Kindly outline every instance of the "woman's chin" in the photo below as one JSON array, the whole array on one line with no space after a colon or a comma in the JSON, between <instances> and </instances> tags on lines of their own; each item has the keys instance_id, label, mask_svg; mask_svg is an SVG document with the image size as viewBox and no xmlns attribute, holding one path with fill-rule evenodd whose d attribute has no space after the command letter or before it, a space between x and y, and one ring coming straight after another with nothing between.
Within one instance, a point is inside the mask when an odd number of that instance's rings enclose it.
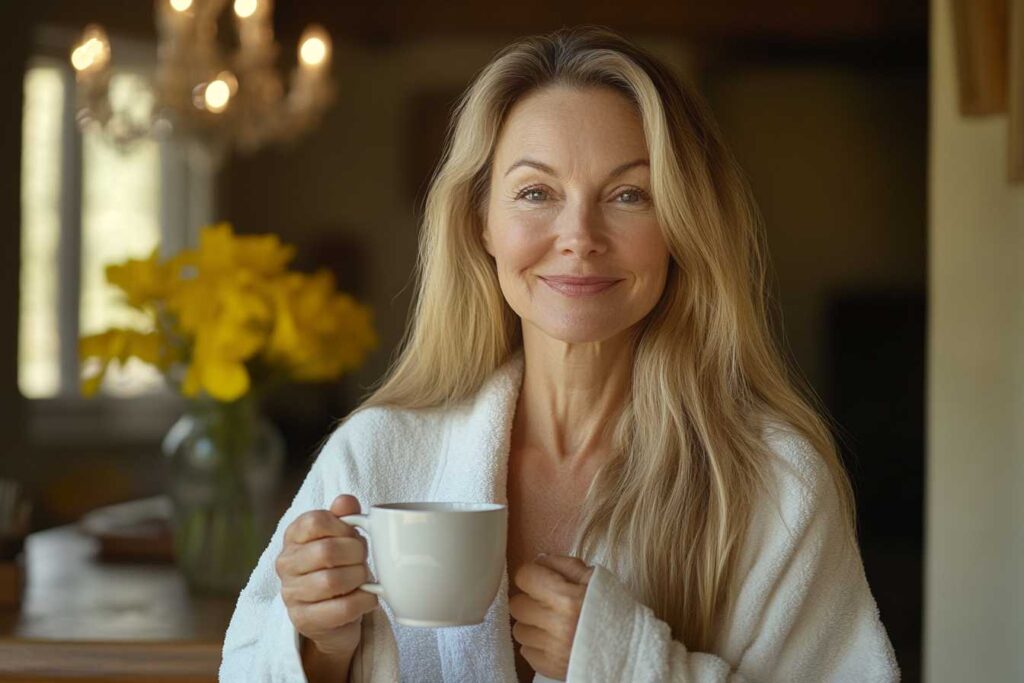
<instances>
[{"instance_id":1,"label":"woman's chin","mask_svg":"<svg viewBox=\"0 0 1024 683\"><path fill-rule=\"evenodd\" d=\"M563 323L556 325L537 326L538 330L551 339L571 344L579 344L599 342L605 341L619 334L622 330L615 326L582 323L568 324Z\"/></svg>"}]
</instances>

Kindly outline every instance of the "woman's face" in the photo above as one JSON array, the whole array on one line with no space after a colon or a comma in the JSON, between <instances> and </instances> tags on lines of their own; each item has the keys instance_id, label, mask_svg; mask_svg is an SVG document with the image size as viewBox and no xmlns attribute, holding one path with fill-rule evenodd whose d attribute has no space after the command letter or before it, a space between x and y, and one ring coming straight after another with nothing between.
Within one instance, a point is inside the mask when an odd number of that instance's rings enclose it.
<instances>
[{"instance_id":1,"label":"woman's face","mask_svg":"<svg viewBox=\"0 0 1024 683\"><path fill-rule=\"evenodd\" d=\"M628 329L649 314L663 291L670 257L650 197L650 174L646 142L639 114L624 96L608 88L573 89L555 86L532 93L515 104L507 115L494 154L483 239L488 252L494 257L502 293L525 327L533 326L550 337L570 343L604 341Z\"/></svg>"}]
</instances>

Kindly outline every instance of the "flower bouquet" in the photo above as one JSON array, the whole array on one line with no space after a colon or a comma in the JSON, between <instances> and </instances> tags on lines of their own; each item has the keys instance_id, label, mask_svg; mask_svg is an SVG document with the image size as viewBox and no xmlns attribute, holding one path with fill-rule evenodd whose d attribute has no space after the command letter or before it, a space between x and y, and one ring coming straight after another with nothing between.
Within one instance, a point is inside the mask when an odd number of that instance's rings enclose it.
<instances>
[{"instance_id":1,"label":"flower bouquet","mask_svg":"<svg viewBox=\"0 0 1024 683\"><path fill-rule=\"evenodd\" d=\"M159 369L170 385L186 399L186 410L164 440L163 449L171 469L170 485L174 508L175 557L194 589L229 593L241 589L266 541L258 520L271 502L284 456L281 434L258 410L259 397L283 382L330 381L360 367L377 342L369 309L337 289L329 271L308 274L287 270L296 250L273 235L235 235L230 224L222 223L202 229L199 246L162 261L156 250L148 257L106 267L106 279L123 293L126 304L143 313L147 329L116 328L80 338L81 392L91 396L99 390L110 364L136 358Z\"/></svg>"}]
</instances>

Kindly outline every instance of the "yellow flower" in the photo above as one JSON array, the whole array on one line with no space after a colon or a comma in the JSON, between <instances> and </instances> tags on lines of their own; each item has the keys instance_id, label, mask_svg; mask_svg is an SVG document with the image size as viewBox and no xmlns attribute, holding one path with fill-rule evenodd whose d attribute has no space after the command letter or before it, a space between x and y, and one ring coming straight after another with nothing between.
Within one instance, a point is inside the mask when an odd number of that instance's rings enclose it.
<instances>
[{"instance_id":1,"label":"yellow flower","mask_svg":"<svg viewBox=\"0 0 1024 683\"><path fill-rule=\"evenodd\" d=\"M370 312L349 296L335 291L333 276L327 271L321 271L311 276L294 273L280 279L274 291L275 325L266 350L266 356L270 361L287 367L296 380L319 381L331 379L361 364L366 354L376 346L377 340L372 327Z\"/></svg>"},{"instance_id":2,"label":"yellow flower","mask_svg":"<svg viewBox=\"0 0 1024 683\"><path fill-rule=\"evenodd\" d=\"M273 235L236 235L228 222L203 228L198 249L183 251L163 263L155 250L147 259L127 261L107 268L107 279L124 291L128 303L152 315L154 333L116 329L81 339L84 393L95 393L110 362L136 356L181 379L181 392L192 397L204 392L219 401L232 401L244 395L267 371L301 381L325 381L358 367L377 343L369 309L358 304L352 297L336 291L333 278L327 270L309 275L286 270L296 251Z\"/></svg>"},{"instance_id":3,"label":"yellow flower","mask_svg":"<svg viewBox=\"0 0 1024 683\"><path fill-rule=\"evenodd\" d=\"M187 396L194 397L204 391L217 400L227 402L233 401L244 395L250 389L250 377L244 363L238 359L217 354L212 340L206 335L197 339L191 363L186 373L181 391Z\"/></svg>"},{"instance_id":4,"label":"yellow flower","mask_svg":"<svg viewBox=\"0 0 1024 683\"><path fill-rule=\"evenodd\" d=\"M105 270L106 279L109 283L118 287L125 293L127 302L131 306L139 308L151 303L165 295L167 291L169 270L166 266L158 262L158 250L155 249L146 259L131 259L121 264L110 265Z\"/></svg>"},{"instance_id":5,"label":"yellow flower","mask_svg":"<svg viewBox=\"0 0 1024 683\"><path fill-rule=\"evenodd\" d=\"M283 245L276 235L249 235L235 236L230 223L220 223L206 228L201 231L197 263L200 272L208 276L213 276L242 269L261 275L275 275L281 273L294 256L294 247Z\"/></svg>"},{"instance_id":6,"label":"yellow flower","mask_svg":"<svg viewBox=\"0 0 1024 683\"><path fill-rule=\"evenodd\" d=\"M198 284L182 290L182 296L176 299L172 308L181 314L182 328L194 336L194 351L183 388L186 395L193 396L203 389L217 400L232 401L249 391L250 377L244 364L264 347L272 325L272 309L251 272L239 271L211 279L200 276Z\"/></svg>"},{"instance_id":7,"label":"yellow flower","mask_svg":"<svg viewBox=\"0 0 1024 683\"><path fill-rule=\"evenodd\" d=\"M97 392L111 362L125 363L132 356L165 370L173 360L170 350L166 349L162 336L156 332L145 333L127 329L115 328L102 333L86 336L79 340L79 357L84 369L81 391L85 396L92 396Z\"/></svg>"}]
</instances>

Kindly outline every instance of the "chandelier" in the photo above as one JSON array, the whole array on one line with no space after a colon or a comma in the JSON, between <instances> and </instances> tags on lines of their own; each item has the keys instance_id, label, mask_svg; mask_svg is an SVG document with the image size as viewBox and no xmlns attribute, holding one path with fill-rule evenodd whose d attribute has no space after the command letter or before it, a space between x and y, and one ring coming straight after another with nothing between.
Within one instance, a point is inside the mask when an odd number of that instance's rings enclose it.
<instances>
[{"instance_id":1,"label":"chandelier","mask_svg":"<svg viewBox=\"0 0 1024 683\"><path fill-rule=\"evenodd\" d=\"M217 39L218 19L230 0L155 0L158 35L157 66L151 82L152 107L140 116L137 107L112 107L110 92L111 45L101 25L89 24L70 56L76 73L78 109L77 122L82 129L99 130L122 150L145 137L165 138L171 135L189 142L195 142L218 158L230 147L250 152L269 143L292 139L313 127L332 98L333 88L328 75L332 40L322 27L310 24L299 39L298 64L291 74L288 92L274 64L280 48L274 39L272 23L272 0L233 0L233 16L239 44L232 54L225 54Z\"/></svg>"}]
</instances>

